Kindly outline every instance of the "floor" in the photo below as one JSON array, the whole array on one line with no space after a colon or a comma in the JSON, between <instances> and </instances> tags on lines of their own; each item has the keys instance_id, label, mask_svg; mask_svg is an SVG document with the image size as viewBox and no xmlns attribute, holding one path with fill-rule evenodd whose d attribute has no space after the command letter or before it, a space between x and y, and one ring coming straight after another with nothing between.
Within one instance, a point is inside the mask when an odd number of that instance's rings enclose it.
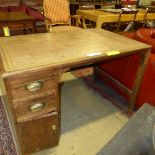
<instances>
[{"instance_id":1,"label":"floor","mask_svg":"<svg viewBox=\"0 0 155 155\"><path fill-rule=\"evenodd\" d=\"M65 81L62 87L62 120L61 135L59 145L56 147L49 149L33 154L34 155L94 155L98 153L104 146L121 128L128 120L127 116L123 114L112 104L107 100L102 97L97 93L87 87L81 79L77 79L72 73L67 73L62 76L62 81Z\"/></svg>"}]
</instances>

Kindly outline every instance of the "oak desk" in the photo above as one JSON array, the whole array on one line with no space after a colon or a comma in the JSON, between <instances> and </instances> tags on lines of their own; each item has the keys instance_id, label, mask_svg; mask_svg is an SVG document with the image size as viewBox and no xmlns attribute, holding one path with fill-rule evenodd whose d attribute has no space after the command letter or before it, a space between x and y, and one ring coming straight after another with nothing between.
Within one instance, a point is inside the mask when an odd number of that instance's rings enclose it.
<instances>
[{"instance_id":1,"label":"oak desk","mask_svg":"<svg viewBox=\"0 0 155 155\"><path fill-rule=\"evenodd\" d=\"M96 28L101 28L103 23L118 22L119 18L119 13L114 13L108 12L101 10L77 10L77 14L80 15L84 16L87 19L95 22L96 24ZM145 13L145 9L139 9L139 12L137 13L135 21L142 21L144 18ZM125 14L123 15L121 20L124 21L132 21L133 19L133 15L129 14ZM155 20L155 13L148 13L146 19Z\"/></svg>"},{"instance_id":2,"label":"oak desk","mask_svg":"<svg viewBox=\"0 0 155 155\"><path fill-rule=\"evenodd\" d=\"M136 78L133 91L131 91L131 95L129 103L131 109L132 109L140 83L148 58L150 51L150 46L124 37L101 29L85 30L81 29L76 31L70 32L35 34L0 38L1 72L1 77L6 89L6 94L8 102L5 102L9 119L12 124L12 128L17 145L17 148L24 154L41 150L58 144L60 135L60 122L61 116L60 105L60 95L59 84L61 75L72 68L120 57L137 53L141 54L141 61ZM114 55L109 51L120 51Z\"/></svg>"}]
</instances>

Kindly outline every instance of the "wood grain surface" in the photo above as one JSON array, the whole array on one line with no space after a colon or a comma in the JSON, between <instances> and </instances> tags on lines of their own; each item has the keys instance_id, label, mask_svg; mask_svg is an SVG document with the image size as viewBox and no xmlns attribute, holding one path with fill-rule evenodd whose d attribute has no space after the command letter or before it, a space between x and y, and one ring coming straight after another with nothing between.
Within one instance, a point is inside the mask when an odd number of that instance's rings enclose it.
<instances>
[{"instance_id":1,"label":"wood grain surface","mask_svg":"<svg viewBox=\"0 0 155 155\"><path fill-rule=\"evenodd\" d=\"M26 35L13 37L1 38L0 41L0 48L1 46L0 53L1 55L5 73L22 71L23 70L31 69L43 66L61 67L73 67L81 64L86 62L91 63L94 61L98 61L98 59L104 60L114 56L108 56L106 52L113 51L118 51L121 53L118 55L124 55L134 53L136 52L134 51L150 48L150 46L127 38L117 34L107 31L99 29L89 30L81 30L83 29L77 31L71 32L52 33L38 34Z\"/></svg>"}]
</instances>

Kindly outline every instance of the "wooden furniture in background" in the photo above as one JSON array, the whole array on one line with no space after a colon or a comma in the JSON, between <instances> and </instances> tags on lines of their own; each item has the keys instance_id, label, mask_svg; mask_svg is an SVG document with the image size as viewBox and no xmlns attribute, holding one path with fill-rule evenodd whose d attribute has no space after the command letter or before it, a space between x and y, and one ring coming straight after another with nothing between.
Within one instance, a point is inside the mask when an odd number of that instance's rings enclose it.
<instances>
[{"instance_id":1,"label":"wooden furniture in background","mask_svg":"<svg viewBox=\"0 0 155 155\"><path fill-rule=\"evenodd\" d=\"M106 23L102 25L102 28L110 31L117 32L124 32L132 30L134 26L136 17L138 10L132 10L129 9L125 10L120 10L119 15L118 21L115 23ZM123 22L124 15L131 15L132 17L132 19L131 20L127 22Z\"/></svg>"},{"instance_id":2,"label":"wooden furniture in background","mask_svg":"<svg viewBox=\"0 0 155 155\"><path fill-rule=\"evenodd\" d=\"M131 27L127 29L131 30L132 30L133 27L135 23L136 16L138 12L138 10L129 10L131 11L122 10L120 14L119 13L119 17L118 26L117 24L116 32L123 31L127 31L126 27L127 28L127 26L129 26ZM122 22L123 19L123 15L128 15L126 14L134 16L133 17L133 19L131 21L127 22ZM124 26L125 24L125 30L123 26L123 30L122 31L121 26L122 24ZM132 26L129 25L130 23L131 25Z\"/></svg>"},{"instance_id":3,"label":"wooden furniture in background","mask_svg":"<svg viewBox=\"0 0 155 155\"><path fill-rule=\"evenodd\" d=\"M29 16L28 15L24 13L14 12L7 12L5 13L0 13L0 28L2 32L3 28L3 27L7 26L9 29L13 31L16 30L20 29L24 31L25 33L26 31L27 30L31 30L33 34L34 33L35 33L34 21L33 17Z\"/></svg>"},{"instance_id":4,"label":"wooden furniture in background","mask_svg":"<svg viewBox=\"0 0 155 155\"><path fill-rule=\"evenodd\" d=\"M60 137L61 115L60 91L59 86L61 75L65 72L75 68L91 64L97 65L98 62L134 54L140 54L141 60L135 81L133 91L132 89L129 104L130 112L134 106L134 103L147 61L150 51L150 46L124 37L104 30L98 29L87 30L79 29L80 30L57 33L48 33L25 35L10 37L4 37L0 39L1 51L0 49L1 61L1 69L0 67L1 78L6 89L3 93L5 93L8 101L5 104L11 125L14 132L15 142L17 149L22 155L38 151L57 145ZM119 51L116 53L111 51Z\"/></svg>"},{"instance_id":5,"label":"wooden furniture in background","mask_svg":"<svg viewBox=\"0 0 155 155\"><path fill-rule=\"evenodd\" d=\"M117 13L108 12L101 10L77 10L77 14L80 15L85 16L86 19L96 22L96 26L97 28L101 28L103 23L118 22L119 18L119 12ZM137 13L135 21L142 21L144 18L146 11L145 9L139 9L139 12ZM132 21L132 15L128 14L125 14L122 20L124 22L128 21ZM148 13L146 19L153 20L155 19L155 13Z\"/></svg>"},{"instance_id":6,"label":"wooden furniture in background","mask_svg":"<svg viewBox=\"0 0 155 155\"><path fill-rule=\"evenodd\" d=\"M43 4L44 12L45 21L48 32L57 32L68 31L77 30L80 23L81 23L79 15L76 15L70 16L69 6L69 2L68 1L60 0L45 0ZM71 26L71 21L70 17L71 18L75 19L75 24L78 27L73 26ZM83 25L84 28L87 26ZM84 22L84 19L81 21Z\"/></svg>"},{"instance_id":7,"label":"wooden furniture in background","mask_svg":"<svg viewBox=\"0 0 155 155\"><path fill-rule=\"evenodd\" d=\"M155 21L155 19L151 20L150 21L147 17L149 13L154 13L155 15L155 6L151 6L153 7L149 6L151 7L146 8L146 12L144 18L142 27L145 28L143 27L147 26L147 22L149 22L152 21L150 22Z\"/></svg>"},{"instance_id":8,"label":"wooden furniture in background","mask_svg":"<svg viewBox=\"0 0 155 155\"><path fill-rule=\"evenodd\" d=\"M95 5L89 4L84 4L86 5L82 4L80 5L79 6L79 10L95 10ZM95 27L95 23L91 21L87 20L86 21L84 17L85 22L84 20L86 27L87 28L94 28Z\"/></svg>"},{"instance_id":9,"label":"wooden furniture in background","mask_svg":"<svg viewBox=\"0 0 155 155\"><path fill-rule=\"evenodd\" d=\"M2 2L0 2L0 13L5 12L19 12L24 13L34 18L35 31L36 33L40 33L47 32L46 29L46 28L43 16L40 12L40 9L44 7L42 7L42 1L44 0L2 0ZM24 34L23 30L18 30L11 32L11 35L22 34ZM33 31L30 30L26 31L26 33L33 33L31 32ZM31 9L34 8L36 9ZM0 35L2 36L1 33Z\"/></svg>"}]
</instances>

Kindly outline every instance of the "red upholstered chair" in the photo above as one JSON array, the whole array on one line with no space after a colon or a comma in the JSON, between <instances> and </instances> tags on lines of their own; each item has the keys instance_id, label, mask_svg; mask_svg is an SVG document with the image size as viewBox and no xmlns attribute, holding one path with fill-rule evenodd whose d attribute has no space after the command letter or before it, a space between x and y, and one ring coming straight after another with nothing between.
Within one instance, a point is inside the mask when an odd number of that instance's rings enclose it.
<instances>
[{"instance_id":1,"label":"red upholstered chair","mask_svg":"<svg viewBox=\"0 0 155 155\"><path fill-rule=\"evenodd\" d=\"M69 5L69 1L67 0L44 0L43 4L44 10L45 21L48 32L60 32L64 31L77 30L78 28L79 27L71 26L70 14ZM73 16L72 17L77 19L77 26L79 22L80 24L80 16L77 15Z\"/></svg>"},{"instance_id":2,"label":"red upholstered chair","mask_svg":"<svg viewBox=\"0 0 155 155\"><path fill-rule=\"evenodd\" d=\"M152 49L144 75L142 81L137 97L135 105L138 108L142 106L145 102L149 103L155 106L155 29L146 29L142 28L144 29L140 29L135 33L125 34L125 36L142 42L152 45ZM126 57L113 60L107 62L103 62L103 63L99 65L99 69L100 69L108 73L126 86L131 89L133 86L134 81L137 69L138 69L138 65L140 58L139 60L139 55L135 55L127 57ZM105 81L120 93L128 99L128 96L124 93L118 88L111 83L111 82L106 80L104 76L100 73L100 78Z\"/></svg>"}]
</instances>

